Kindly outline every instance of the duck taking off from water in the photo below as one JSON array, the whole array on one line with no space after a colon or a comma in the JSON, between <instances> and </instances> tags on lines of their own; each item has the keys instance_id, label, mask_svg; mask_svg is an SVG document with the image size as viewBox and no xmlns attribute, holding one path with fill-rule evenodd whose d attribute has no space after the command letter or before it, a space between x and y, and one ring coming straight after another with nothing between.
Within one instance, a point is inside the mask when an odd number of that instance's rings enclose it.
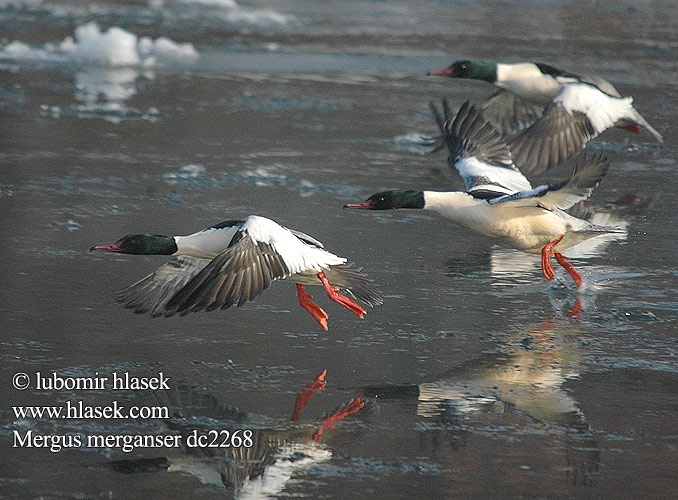
<instances>
[{"instance_id":1,"label":"duck taking off from water","mask_svg":"<svg viewBox=\"0 0 678 500\"><path fill-rule=\"evenodd\" d=\"M541 253L542 274L549 280L556 276L550 261L553 255L580 287L582 278L561 252L587 239L609 232L617 232L615 227L595 225L567 214L565 210L588 198L605 174L609 165L607 159L600 154L586 156L576 163L570 180L551 185L541 185L533 188L528 180L512 162L510 150L499 133L478 110L467 102L462 106L453 122L449 117L448 101L443 101L443 116L431 105L443 139L449 150L448 164L457 170L465 183L466 191L443 192L435 191L396 190L375 193L363 203L349 204L344 208L375 210L407 208L433 210L445 218L482 234L496 238L514 248L529 253Z\"/></svg>"},{"instance_id":2,"label":"duck taking off from water","mask_svg":"<svg viewBox=\"0 0 678 500\"><path fill-rule=\"evenodd\" d=\"M328 297L362 318L367 311L351 299L339 293L341 289L371 307L383 303L380 292L366 275L347 263L347 259L328 252L319 241L303 233L286 228L269 219L251 214L244 220L229 220L187 236L166 236L143 234L127 235L111 245L93 246L91 250L140 255L171 255L175 257L138 282L117 292L118 300L139 313L150 312L152 316L171 316L177 313L182 315L203 310L226 309L234 305L240 306L256 297L272 285L273 281L287 278L296 283L299 303L324 329L328 329L326 312L311 300L311 296L305 293L304 285L323 285Z\"/></svg>"},{"instance_id":3,"label":"duck taking off from water","mask_svg":"<svg viewBox=\"0 0 678 500\"><path fill-rule=\"evenodd\" d=\"M482 113L507 139L516 165L526 172L539 172L558 164L579 152L585 147L587 142L613 126L637 133L642 126L661 143L663 138L640 114L633 106L632 97L622 97L614 86L602 78L576 75L542 63L521 63L509 64L467 60L456 62L445 70L432 72L428 74L487 81L501 89L481 105Z\"/></svg>"}]
</instances>

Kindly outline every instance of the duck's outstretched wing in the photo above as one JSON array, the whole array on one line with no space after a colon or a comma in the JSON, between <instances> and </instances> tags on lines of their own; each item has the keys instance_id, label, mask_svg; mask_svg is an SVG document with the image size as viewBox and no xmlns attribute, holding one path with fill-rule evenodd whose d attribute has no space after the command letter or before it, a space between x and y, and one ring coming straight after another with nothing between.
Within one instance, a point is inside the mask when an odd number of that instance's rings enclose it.
<instances>
[{"instance_id":1,"label":"duck's outstretched wing","mask_svg":"<svg viewBox=\"0 0 678 500\"><path fill-rule=\"evenodd\" d=\"M578 203L589 198L606 173L609 167L609 162L603 154L597 153L589 156L584 156L581 160L576 162L570 179L553 185L542 185L530 190L518 192L513 194L488 200L489 204L506 204L512 206L539 206L551 210L566 210Z\"/></svg>"},{"instance_id":2,"label":"duck's outstretched wing","mask_svg":"<svg viewBox=\"0 0 678 500\"><path fill-rule=\"evenodd\" d=\"M240 306L253 299L271 286L273 281L289 276L291 273L281 255L269 244L262 242L256 242L242 229L234 239L230 247L212 260L166 303L167 316L178 312L183 315L202 310L211 311L218 308L226 309L234 304Z\"/></svg>"},{"instance_id":3,"label":"duck's outstretched wing","mask_svg":"<svg viewBox=\"0 0 678 500\"><path fill-rule=\"evenodd\" d=\"M543 117L513 138L509 144L516 164L525 172L542 172L566 160L584 149L588 141L598 135L591 122L585 113L577 111L568 111L561 103L553 102L546 108Z\"/></svg>"},{"instance_id":4,"label":"duck's outstretched wing","mask_svg":"<svg viewBox=\"0 0 678 500\"><path fill-rule=\"evenodd\" d=\"M443 115L439 113L434 104L430 103L434 116L441 132L440 140L447 145L449 152L448 164L456 170L464 181L467 193L479 198L492 198L531 189L530 183L513 163L510 149L504 141L501 135L481 112L467 101L461 106L454 120L450 120L450 111L448 101L443 99Z\"/></svg>"},{"instance_id":5,"label":"duck's outstretched wing","mask_svg":"<svg viewBox=\"0 0 678 500\"><path fill-rule=\"evenodd\" d=\"M633 108L633 98L611 96L594 85L587 83L566 83L547 107L542 118L510 140L509 145L516 165L524 172L540 172L557 165L583 150L588 142L611 127L617 126L637 132L643 127L649 131L659 142L663 141L662 136Z\"/></svg>"},{"instance_id":6,"label":"duck's outstretched wing","mask_svg":"<svg viewBox=\"0 0 678 500\"><path fill-rule=\"evenodd\" d=\"M178 256L159 267L153 272L132 285L116 292L117 300L129 308L140 314L150 312L154 318L166 314L165 307L171 298L193 278L197 275L209 264L211 260L186 256Z\"/></svg>"},{"instance_id":7,"label":"duck's outstretched wing","mask_svg":"<svg viewBox=\"0 0 678 500\"><path fill-rule=\"evenodd\" d=\"M482 104L480 108L484 117L488 119L501 135L506 138L510 137L530 126L543 115L543 109L539 106L531 104L519 96L509 91L502 89L495 93Z\"/></svg>"}]
</instances>

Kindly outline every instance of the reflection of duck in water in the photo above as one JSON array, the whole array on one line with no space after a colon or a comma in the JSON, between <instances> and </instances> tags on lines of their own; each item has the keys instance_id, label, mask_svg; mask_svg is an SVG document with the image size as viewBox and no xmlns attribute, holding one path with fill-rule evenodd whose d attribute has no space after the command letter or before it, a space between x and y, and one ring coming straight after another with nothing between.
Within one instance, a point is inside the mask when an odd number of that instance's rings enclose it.
<instances>
[{"instance_id":1,"label":"reflection of duck in water","mask_svg":"<svg viewBox=\"0 0 678 500\"><path fill-rule=\"evenodd\" d=\"M589 482L591 473L598 469L600 459L594 436L578 403L571 394L563 388L564 384L579 377L583 368L584 356L570 326L561 328L558 321L546 321L539 327L505 339L508 346L501 352L490 353L457 366L428 382L406 385L369 386L348 390L366 398L373 398L385 405L387 401L416 401L416 413L425 423L429 421L441 424L456 437L455 444L463 446L468 440L466 436L476 428L483 430L508 421L512 425L537 426L556 442L556 448L564 449L570 481Z\"/></svg>"},{"instance_id":2,"label":"reflection of duck in water","mask_svg":"<svg viewBox=\"0 0 678 500\"><path fill-rule=\"evenodd\" d=\"M169 407L173 413L172 418L166 422L167 430L179 433L182 437L181 457L172 456L110 461L99 467L127 474L150 472L181 472L189 474L205 484L233 489L235 498L272 498L282 493L288 481L298 472L329 460L333 453L322 441L323 432L336 426L337 422L358 411L365 405L358 397L312 425L283 423L277 425L268 418L247 413L231 406L222 405L211 395L202 393L190 387L181 386L170 391L158 391L153 393L154 403ZM210 430L227 431L232 435L236 430L251 430L251 446L209 447L186 447L187 439L196 432L200 435L206 435ZM326 369L303 391L298 394L291 421L297 421L302 410L313 396L325 388Z\"/></svg>"}]
</instances>

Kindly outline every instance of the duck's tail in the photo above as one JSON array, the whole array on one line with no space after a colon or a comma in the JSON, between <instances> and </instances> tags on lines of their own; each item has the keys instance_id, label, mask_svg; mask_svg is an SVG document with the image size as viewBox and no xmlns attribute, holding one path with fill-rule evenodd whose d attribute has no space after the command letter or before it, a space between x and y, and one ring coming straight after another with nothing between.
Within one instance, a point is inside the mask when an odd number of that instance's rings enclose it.
<instances>
[{"instance_id":1,"label":"duck's tail","mask_svg":"<svg viewBox=\"0 0 678 500\"><path fill-rule=\"evenodd\" d=\"M338 286L354 298L363 302L370 306L374 306L383 304L383 293L374 285L374 281L366 274L362 272L362 268L356 268L353 263L345 263L347 264L336 265L331 267L332 272L337 274L336 279L330 279L330 281Z\"/></svg>"}]
</instances>

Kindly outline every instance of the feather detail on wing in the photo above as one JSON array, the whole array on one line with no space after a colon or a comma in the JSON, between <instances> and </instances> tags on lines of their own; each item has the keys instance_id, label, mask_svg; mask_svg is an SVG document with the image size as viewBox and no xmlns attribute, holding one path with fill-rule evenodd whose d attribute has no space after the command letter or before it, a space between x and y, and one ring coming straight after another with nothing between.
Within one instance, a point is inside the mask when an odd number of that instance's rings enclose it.
<instances>
[{"instance_id":1,"label":"feather detail on wing","mask_svg":"<svg viewBox=\"0 0 678 500\"><path fill-rule=\"evenodd\" d=\"M516 163L524 172L542 172L562 162L581 151L585 146L587 142L598 135L586 115L579 112L569 112L561 104L552 102L547 108L542 118L513 138L510 143L511 150Z\"/></svg>"},{"instance_id":2,"label":"feather detail on wing","mask_svg":"<svg viewBox=\"0 0 678 500\"><path fill-rule=\"evenodd\" d=\"M509 137L528 127L541 117L543 113L543 109L541 107L531 104L524 99L512 92L502 89L494 94L481 105L481 110L482 114L497 130L504 138Z\"/></svg>"},{"instance_id":3,"label":"feather detail on wing","mask_svg":"<svg viewBox=\"0 0 678 500\"><path fill-rule=\"evenodd\" d=\"M330 279L333 284L337 281L336 285L340 286L341 290L351 295L356 299L360 300L370 306L374 306L383 304L383 299L382 292L373 284L373 280L366 274L361 272L362 268L356 268L352 262L331 267L330 273L336 276Z\"/></svg>"},{"instance_id":4,"label":"feather detail on wing","mask_svg":"<svg viewBox=\"0 0 678 500\"><path fill-rule=\"evenodd\" d=\"M208 265L211 260L207 259L185 256L179 256L162 265L153 272L132 285L116 292L117 301L124 303L125 307L133 309L140 314L150 312L153 317L161 316L166 313L165 307L176 292L185 286L188 282Z\"/></svg>"},{"instance_id":5,"label":"feather detail on wing","mask_svg":"<svg viewBox=\"0 0 678 500\"><path fill-rule=\"evenodd\" d=\"M256 242L245 233L237 242L213 259L201 272L196 275L167 302L166 309L171 313L175 311L183 315L202 310L210 311L220 307L225 309L235 304L239 306L253 299L272 285L272 281L290 276L291 272L280 254L268 244L261 242Z\"/></svg>"},{"instance_id":6,"label":"feather detail on wing","mask_svg":"<svg viewBox=\"0 0 678 500\"><path fill-rule=\"evenodd\" d=\"M606 173L609 167L609 162L603 154L598 153L590 156L585 156L579 161L575 162L573 173L569 180L553 185L545 185L539 186L532 190L524 191L510 195L488 200L489 204L505 204L511 206L539 206L549 210L566 210L578 203L589 198Z\"/></svg>"},{"instance_id":7,"label":"feather detail on wing","mask_svg":"<svg viewBox=\"0 0 678 500\"><path fill-rule=\"evenodd\" d=\"M441 132L441 138L449 149L448 163L457 170L464 182L468 193L475 196L486 198L504 195L532 188L529 182L513 163L510 150L499 133L479 111L467 101L462 106L453 121L450 120L450 112L448 102L443 99L443 115L440 114L431 102L431 108Z\"/></svg>"}]
</instances>

